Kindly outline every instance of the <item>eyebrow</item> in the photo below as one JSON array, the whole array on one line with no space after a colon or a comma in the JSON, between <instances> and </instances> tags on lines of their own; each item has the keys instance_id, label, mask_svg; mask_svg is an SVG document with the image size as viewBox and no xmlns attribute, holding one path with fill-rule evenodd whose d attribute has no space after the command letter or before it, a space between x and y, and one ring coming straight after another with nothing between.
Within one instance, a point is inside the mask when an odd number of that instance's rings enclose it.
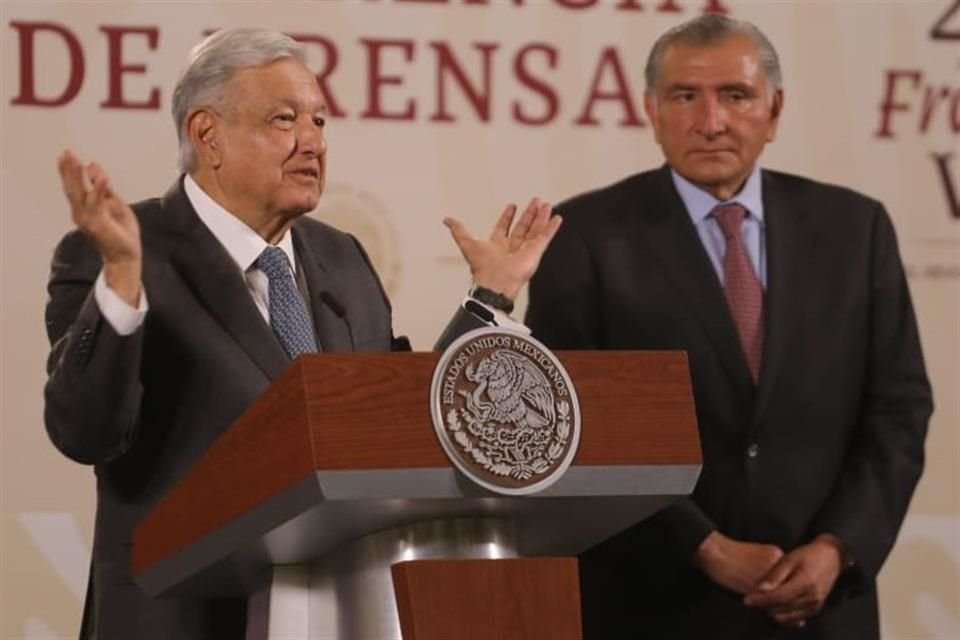
<instances>
[{"instance_id":1,"label":"eyebrow","mask_svg":"<svg viewBox=\"0 0 960 640\"><path fill-rule=\"evenodd\" d=\"M720 91L740 91L745 93L750 94L756 93L756 89L752 85L745 83L736 82L723 85L722 84L719 88Z\"/></svg>"},{"instance_id":2,"label":"eyebrow","mask_svg":"<svg viewBox=\"0 0 960 640\"><path fill-rule=\"evenodd\" d=\"M271 110L280 107L288 107L296 111L300 111L300 105L297 101L287 98L279 98L271 103L270 108ZM327 108L326 104L322 104L314 109L313 112L325 115L327 112Z\"/></svg>"},{"instance_id":3,"label":"eyebrow","mask_svg":"<svg viewBox=\"0 0 960 640\"><path fill-rule=\"evenodd\" d=\"M747 83L736 82L720 85L714 88L719 92L741 91L750 94L756 93L755 88ZM670 85L666 88L668 92L688 91L697 92L707 89L715 89L712 87L705 87L701 85L682 83L675 83Z\"/></svg>"}]
</instances>

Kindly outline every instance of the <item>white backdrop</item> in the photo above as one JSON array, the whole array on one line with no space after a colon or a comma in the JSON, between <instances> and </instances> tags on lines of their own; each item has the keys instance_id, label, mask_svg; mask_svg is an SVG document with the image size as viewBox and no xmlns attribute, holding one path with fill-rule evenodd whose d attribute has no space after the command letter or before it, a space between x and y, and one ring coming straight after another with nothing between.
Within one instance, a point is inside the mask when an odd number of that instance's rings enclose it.
<instances>
[{"instance_id":1,"label":"white backdrop","mask_svg":"<svg viewBox=\"0 0 960 640\"><path fill-rule=\"evenodd\" d=\"M505 203L538 195L556 201L662 162L642 113L643 63L652 40L665 29L710 7L756 22L778 47L784 68L786 108L778 140L765 152L764 165L846 185L883 200L894 218L909 273L937 406L928 443L928 466L898 545L881 576L884 635L888 638L960 639L960 330L960 0L316 0L312 2L58 2L1 0L0 65L2 72L0 175L0 491L2 496L0 638L75 638L86 577L94 499L93 472L61 457L48 442L42 424L42 389L47 346L42 318L51 249L70 226L55 167L56 154L64 147L102 163L129 201L160 194L175 178L175 134L169 112L171 90L187 51L206 31L226 26L267 25L308 40L312 64L342 115L329 120L328 190L315 214L359 235L370 250L392 296L396 331L409 334L416 348L428 349L469 281L440 218L453 213L484 232Z\"/></svg>"}]
</instances>

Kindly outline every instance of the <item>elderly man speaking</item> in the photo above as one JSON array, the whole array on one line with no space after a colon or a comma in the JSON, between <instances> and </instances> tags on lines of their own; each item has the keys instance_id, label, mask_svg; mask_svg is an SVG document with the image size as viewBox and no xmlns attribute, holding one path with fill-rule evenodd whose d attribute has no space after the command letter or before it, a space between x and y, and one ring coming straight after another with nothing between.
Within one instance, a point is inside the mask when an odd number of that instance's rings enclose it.
<instances>
[{"instance_id":1,"label":"elderly man speaking","mask_svg":"<svg viewBox=\"0 0 960 640\"><path fill-rule=\"evenodd\" d=\"M181 178L162 196L127 207L115 194L103 169L64 152L58 164L76 227L58 246L53 263L46 319L51 344L45 414L46 427L55 446L75 461L96 465L98 502L92 564L80 638L205 640L243 637L246 618L243 600L150 599L131 581L130 546L134 526L215 440L298 354L316 351L374 351L395 349L389 302L363 249L354 237L301 215L316 208L325 179L324 99L300 45L285 35L264 29L233 29L214 33L194 49L174 93L173 111L180 142ZM516 207L506 207L488 240L474 239L456 219L444 220L470 265L480 301L512 300L530 277L560 223L547 204L534 199L511 230ZM460 309L450 327L482 326L482 320Z\"/></svg>"}]
</instances>

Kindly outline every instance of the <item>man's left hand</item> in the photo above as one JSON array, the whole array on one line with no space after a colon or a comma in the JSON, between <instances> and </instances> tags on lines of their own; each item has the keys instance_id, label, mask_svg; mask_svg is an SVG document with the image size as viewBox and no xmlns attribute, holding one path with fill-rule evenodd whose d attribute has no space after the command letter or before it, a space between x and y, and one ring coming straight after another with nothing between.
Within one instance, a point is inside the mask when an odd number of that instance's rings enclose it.
<instances>
[{"instance_id":1,"label":"man's left hand","mask_svg":"<svg viewBox=\"0 0 960 640\"><path fill-rule=\"evenodd\" d=\"M499 293L513 300L534 273L544 252L560 226L561 216L551 216L551 206L535 197L529 204L516 224L512 224L517 208L514 204L508 205L499 217L488 240L475 239L458 219L444 218L444 224L449 228L454 240L470 267L475 284Z\"/></svg>"},{"instance_id":2,"label":"man's left hand","mask_svg":"<svg viewBox=\"0 0 960 640\"><path fill-rule=\"evenodd\" d=\"M808 619L817 614L823 606L843 567L843 545L834 535L823 534L807 544L797 548L783 556L761 580L758 589L745 597L744 602L747 606L765 609L775 621L788 626L803 627Z\"/></svg>"}]
</instances>

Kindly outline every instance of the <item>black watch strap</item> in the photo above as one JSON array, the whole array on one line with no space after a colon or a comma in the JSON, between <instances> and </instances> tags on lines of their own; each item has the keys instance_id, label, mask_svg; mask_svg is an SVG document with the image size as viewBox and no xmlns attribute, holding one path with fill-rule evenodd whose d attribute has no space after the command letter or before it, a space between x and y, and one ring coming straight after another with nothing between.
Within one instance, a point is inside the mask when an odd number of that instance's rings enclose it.
<instances>
[{"instance_id":1,"label":"black watch strap","mask_svg":"<svg viewBox=\"0 0 960 640\"><path fill-rule=\"evenodd\" d=\"M475 284L471 289L468 295L476 300L508 314L512 312L514 308L514 302L506 296L487 288Z\"/></svg>"}]
</instances>

